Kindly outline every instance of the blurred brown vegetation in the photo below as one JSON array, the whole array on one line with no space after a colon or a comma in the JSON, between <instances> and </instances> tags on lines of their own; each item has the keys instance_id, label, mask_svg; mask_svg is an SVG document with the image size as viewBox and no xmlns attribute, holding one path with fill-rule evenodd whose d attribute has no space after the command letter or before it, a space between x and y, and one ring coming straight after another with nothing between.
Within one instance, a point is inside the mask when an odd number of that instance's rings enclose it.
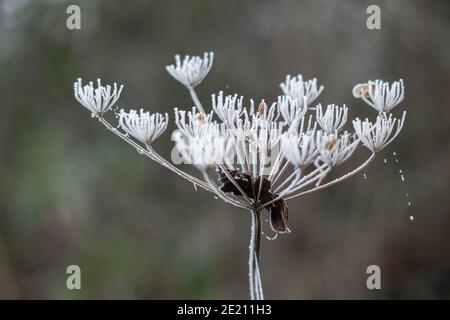
<instances>
[{"instance_id":1,"label":"blurred brown vegetation","mask_svg":"<svg viewBox=\"0 0 450 320\"><path fill-rule=\"evenodd\" d=\"M404 131L364 173L333 188L290 202L292 233L263 243L262 272L267 298L310 299L371 298L450 298L450 218L449 214L450 160L450 41L450 5L448 1L312 1L141 1L54 1L0 0L0 234L0 298L247 298L247 248L250 218L247 213L222 203L145 159L100 127L72 97L73 81L78 77L122 83L126 86L118 107L138 107L171 113L173 107L191 108L188 92L165 72L164 66L173 62L173 53L198 54L211 49L216 55L214 67L198 91L204 105L210 101L210 94L222 90L258 99L274 100L280 92L278 85L287 74L303 73L307 78L316 77L326 86L319 100L324 103L348 104L352 116L375 116L369 107L351 97L351 89L355 83L378 78L390 81L405 78L406 100L394 111L409 110ZM65 25L67 4L79 3L82 13L82 31L68 31ZM82 268L82 291L67 291L65 268L74 263ZM372 263L382 267L382 291L369 291L366 287L366 267ZM375 3L381 6L382 30L373 32L366 28L366 6ZM170 128L154 146L168 157L172 146ZM365 158L364 148L349 162L354 166ZM405 173L406 182L400 181L399 168Z\"/></svg>"}]
</instances>

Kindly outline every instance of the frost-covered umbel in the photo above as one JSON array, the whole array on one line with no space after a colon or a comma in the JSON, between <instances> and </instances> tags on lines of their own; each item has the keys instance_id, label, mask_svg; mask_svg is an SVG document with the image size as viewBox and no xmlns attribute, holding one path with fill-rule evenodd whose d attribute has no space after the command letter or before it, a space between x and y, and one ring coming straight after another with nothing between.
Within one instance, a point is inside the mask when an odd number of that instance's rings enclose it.
<instances>
[{"instance_id":1,"label":"frost-covered umbel","mask_svg":"<svg viewBox=\"0 0 450 320\"><path fill-rule=\"evenodd\" d=\"M214 54L211 52L207 53L204 53L203 58L199 56L190 56L188 55L181 59L180 55L175 55L175 64L169 65L166 66L166 69L169 73L174 78L188 88L197 86L206 76L209 72L212 66L213 62Z\"/></svg>"},{"instance_id":2,"label":"frost-covered umbel","mask_svg":"<svg viewBox=\"0 0 450 320\"><path fill-rule=\"evenodd\" d=\"M300 74L295 77L290 76L292 75L287 75L285 82L281 83L280 86L284 94L284 95L288 96L297 100L300 107L309 107L312 102L317 99L325 87L323 85L317 86L317 79L315 78L308 80L304 80L302 75Z\"/></svg>"},{"instance_id":3,"label":"frost-covered umbel","mask_svg":"<svg viewBox=\"0 0 450 320\"><path fill-rule=\"evenodd\" d=\"M353 94L355 98L361 98L369 105L380 113L389 112L404 99L404 89L403 78L398 81L394 81L391 85L387 82L381 80L369 81L366 83L356 85L353 90Z\"/></svg>"},{"instance_id":4,"label":"frost-covered umbel","mask_svg":"<svg viewBox=\"0 0 450 320\"><path fill-rule=\"evenodd\" d=\"M326 133L331 134L339 131L343 128L346 123L347 119L348 108L344 105L345 106L340 107L334 104L328 105L324 112L321 104L318 104L316 110L316 121L320 126Z\"/></svg>"},{"instance_id":5,"label":"frost-covered umbel","mask_svg":"<svg viewBox=\"0 0 450 320\"><path fill-rule=\"evenodd\" d=\"M212 94L210 108L204 108L194 89L206 76L211 69L213 58L213 53L206 53L202 56L177 56L175 65L167 66L167 71L187 88L193 101L193 106L174 109L174 121L177 128L172 135L175 145L171 159L178 164L182 162L191 164L199 170L199 177L189 174L160 155L153 147L155 140L161 137L168 125L168 115L141 110L121 110L115 114L119 124L113 126L107 118L107 112L114 107L123 89L115 84L103 86L99 79L95 88L92 82L84 86L79 78L74 85L74 94L78 102L86 108L109 130L142 154L196 186L214 194L219 199L250 212L251 220L251 233L249 249L249 286L251 299L264 299L259 264L260 243L263 232L263 215L267 214L273 231L277 234L290 232L288 225L289 211L296 213L297 208L288 209L287 200L317 191L338 183L358 173L372 161L378 153L398 136L405 123L406 110L399 119L390 113L404 98L404 80L395 81L391 84L378 80L357 84L352 91L354 96L361 99L376 111L372 120L356 118L348 123L348 110L353 107L340 104L312 105L324 89L315 78L305 81L302 75L288 76L281 85L282 93L275 101L245 99L237 94L228 95L221 91ZM357 151L358 147L369 152L366 160L348 172L333 176L333 172Z\"/></svg>"},{"instance_id":6,"label":"frost-covered umbel","mask_svg":"<svg viewBox=\"0 0 450 320\"><path fill-rule=\"evenodd\" d=\"M95 87L92 81L87 85L83 86L81 77L74 84L74 94L77 101L86 108L94 115L100 115L108 111L116 103L119 98L123 88L122 84L119 88L116 82L112 86L110 85L102 86L100 79L97 79L97 87Z\"/></svg>"},{"instance_id":7,"label":"frost-covered umbel","mask_svg":"<svg viewBox=\"0 0 450 320\"><path fill-rule=\"evenodd\" d=\"M158 113L152 114L141 109L137 112L136 110L131 110L128 112L126 112L122 109L118 115L119 117L119 125L125 132L141 142L146 145L150 144L154 141L166 130L168 121L168 117L167 112L164 116Z\"/></svg>"},{"instance_id":8,"label":"frost-covered umbel","mask_svg":"<svg viewBox=\"0 0 450 320\"><path fill-rule=\"evenodd\" d=\"M395 139L400 132L403 126L406 114L405 110L401 119L396 119L390 114L383 113L377 116L375 123L370 122L367 118L362 122L358 117L352 122L357 135L363 144L371 151L375 153L378 152Z\"/></svg>"}]
</instances>

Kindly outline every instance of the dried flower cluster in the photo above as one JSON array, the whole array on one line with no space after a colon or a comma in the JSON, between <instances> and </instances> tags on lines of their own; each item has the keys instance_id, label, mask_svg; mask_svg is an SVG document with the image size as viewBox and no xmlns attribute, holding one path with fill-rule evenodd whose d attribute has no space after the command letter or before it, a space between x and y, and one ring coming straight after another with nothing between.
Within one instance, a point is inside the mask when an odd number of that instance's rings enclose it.
<instances>
[{"instance_id":1,"label":"dried flower cluster","mask_svg":"<svg viewBox=\"0 0 450 320\"><path fill-rule=\"evenodd\" d=\"M205 53L203 57L197 56L175 57L176 63L166 67L167 71L190 91L194 106L188 111L175 108L175 123L177 127L173 135L176 148L184 162L194 165L200 171L201 179L182 171L153 150L152 144L167 128L168 116L141 110L119 111L116 116L120 120L117 127L110 124L103 115L117 103L123 86L103 86L99 79L96 88L92 82L83 86L80 78L74 85L74 91L77 101L89 110L103 125L143 154L197 186L214 193L226 202L250 211L252 220L251 236L249 250L249 276L250 298L255 299L264 299L259 266L263 211L269 213L272 229L277 233L289 233L287 200L328 187L354 175L368 165L380 151L395 139L403 127L406 111L399 119L389 112L404 99L403 79L390 84L379 79L356 85L353 89L353 97L361 99L378 112L374 121L356 119L352 121L354 132L345 130L348 118L348 108L344 105L313 105L325 87L317 84L317 79L305 80L302 75L288 76L280 86L283 92L274 103L267 104L264 100L257 103L250 99L247 105L243 97L236 95L226 95L222 92L212 95L210 111L206 112L199 100L194 88L203 81L210 70L213 62L213 53ZM370 151L366 161L351 171L339 177L326 181L333 169L349 159L360 143ZM309 115L308 110L316 110Z\"/></svg>"}]
</instances>

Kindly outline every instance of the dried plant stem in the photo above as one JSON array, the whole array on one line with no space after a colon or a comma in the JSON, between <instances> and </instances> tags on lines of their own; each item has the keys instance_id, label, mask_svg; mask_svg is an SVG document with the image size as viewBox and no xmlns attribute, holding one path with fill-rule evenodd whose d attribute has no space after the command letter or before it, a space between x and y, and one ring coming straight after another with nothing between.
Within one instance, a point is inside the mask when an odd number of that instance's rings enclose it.
<instances>
[{"instance_id":1,"label":"dried plant stem","mask_svg":"<svg viewBox=\"0 0 450 320\"><path fill-rule=\"evenodd\" d=\"M283 174L290 164L289 161L286 161L281 169L278 173L273 180L270 179L273 177L270 177L269 181L272 181L272 185L275 186L275 185L277 181L280 177Z\"/></svg>"},{"instance_id":2,"label":"dried plant stem","mask_svg":"<svg viewBox=\"0 0 450 320\"><path fill-rule=\"evenodd\" d=\"M375 152L370 155L370 156L365 162L355 169L348 173L327 183L313 188L297 194L287 197L286 200L287 200L307 194L313 192L320 190L333 185L342 181L354 175L359 172L363 169L375 158L376 154Z\"/></svg>"},{"instance_id":3,"label":"dried plant stem","mask_svg":"<svg viewBox=\"0 0 450 320\"><path fill-rule=\"evenodd\" d=\"M199 99L194 88L192 87L190 87L189 90L189 92L194 103L199 112L205 113L205 112Z\"/></svg>"},{"instance_id":4,"label":"dried plant stem","mask_svg":"<svg viewBox=\"0 0 450 320\"><path fill-rule=\"evenodd\" d=\"M208 191L213 192L214 192L210 185L203 181L195 177L190 175L183 171L177 168L161 156L149 145L147 145L147 150L152 153L153 156L157 159L160 164L170 170L184 178L189 181L192 182L197 185Z\"/></svg>"},{"instance_id":5,"label":"dried plant stem","mask_svg":"<svg viewBox=\"0 0 450 320\"><path fill-rule=\"evenodd\" d=\"M264 299L262 283L261 280L259 264L260 260L261 241L262 229L262 222L261 211L255 211L251 210L251 232L249 248L249 259L248 263L249 269L249 284L250 300L260 300Z\"/></svg>"},{"instance_id":6,"label":"dried plant stem","mask_svg":"<svg viewBox=\"0 0 450 320\"><path fill-rule=\"evenodd\" d=\"M255 239L256 227L255 218L252 211L251 212L251 230L250 234L249 253L248 263L249 289L250 299L255 301L255 291L254 270L255 248Z\"/></svg>"},{"instance_id":7,"label":"dried plant stem","mask_svg":"<svg viewBox=\"0 0 450 320\"><path fill-rule=\"evenodd\" d=\"M112 126L107 120L99 116L98 118L101 123L110 131L129 144L133 147L140 153L144 155L185 179L210 192L214 192L210 185L203 181L197 178L192 176L181 170L180 170L171 164L157 153L152 147L148 145L146 149L128 137L117 129Z\"/></svg>"}]
</instances>

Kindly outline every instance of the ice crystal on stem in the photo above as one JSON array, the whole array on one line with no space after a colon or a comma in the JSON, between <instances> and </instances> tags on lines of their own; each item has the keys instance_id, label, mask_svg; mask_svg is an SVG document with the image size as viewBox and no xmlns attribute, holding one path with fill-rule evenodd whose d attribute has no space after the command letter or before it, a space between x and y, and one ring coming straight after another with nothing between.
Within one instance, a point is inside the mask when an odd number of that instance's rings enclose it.
<instances>
[{"instance_id":1,"label":"ice crystal on stem","mask_svg":"<svg viewBox=\"0 0 450 320\"><path fill-rule=\"evenodd\" d=\"M227 96L222 92L211 95L211 109L205 111L193 88L203 81L212 67L213 53L205 53L202 58L198 56L181 58L177 54L175 65L167 66L167 71L189 90L194 107L187 111L174 107L176 129L173 134L176 150L183 161L196 167L199 172L199 177L189 174L165 159L152 147L152 143L164 133L168 124L168 115L139 110L121 111L117 114L118 125L113 125L105 118L106 114L116 103L122 91L122 86L102 86L100 80L95 88L92 82L84 86L79 78L74 85L75 99L97 117L102 125L142 154L191 183L213 194L227 203L250 212L251 224L249 251L249 290L251 299L264 299L260 265L260 252L263 229L263 215L268 214L271 228L278 234L291 232L288 226L289 211L288 200L332 186L353 176L365 168L379 152L396 138L403 127L406 111L399 120L389 112L404 99L403 79L390 85L380 80L355 85L352 95L363 100L379 113L374 121L356 119L352 121L354 133L345 130L349 108L335 104L311 106L324 89L315 79L305 81L301 75L294 77L288 76L281 86L283 93L275 102L246 100L236 94ZM352 156L361 143L371 152L365 161L347 173L331 178L333 170ZM316 112L308 115L308 110L314 108Z\"/></svg>"}]
</instances>

